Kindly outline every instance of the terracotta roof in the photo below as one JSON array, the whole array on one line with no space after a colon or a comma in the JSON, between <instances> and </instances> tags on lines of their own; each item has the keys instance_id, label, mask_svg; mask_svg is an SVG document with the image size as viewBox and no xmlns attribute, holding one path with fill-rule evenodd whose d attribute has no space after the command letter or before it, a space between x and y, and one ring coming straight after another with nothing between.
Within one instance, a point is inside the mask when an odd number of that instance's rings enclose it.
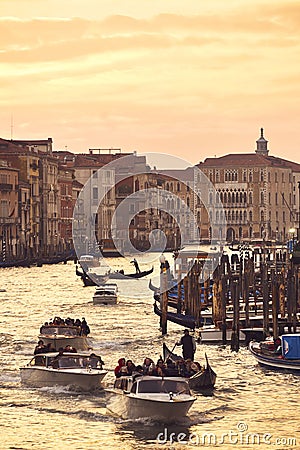
<instances>
[{"instance_id":1,"label":"terracotta roof","mask_svg":"<svg viewBox=\"0 0 300 450\"><path fill-rule=\"evenodd\" d=\"M248 154L230 154L217 158L206 158L204 162L200 162L197 166L201 169L207 167L207 168L212 167L220 168L221 167L262 167L271 167L290 168L295 171L300 171L300 164L295 163L278 157L269 156L265 156L260 154L254 153Z\"/></svg>"}]
</instances>

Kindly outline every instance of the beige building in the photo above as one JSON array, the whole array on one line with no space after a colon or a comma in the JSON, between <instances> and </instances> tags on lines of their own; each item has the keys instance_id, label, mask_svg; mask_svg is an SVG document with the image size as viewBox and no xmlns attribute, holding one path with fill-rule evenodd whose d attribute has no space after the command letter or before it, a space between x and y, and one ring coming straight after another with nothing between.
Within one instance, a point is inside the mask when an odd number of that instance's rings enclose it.
<instances>
[{"instance_id":1,"label":"beige building","mask_svg":"<svg viewBox=\"0 0 300 450\"><path fill-rule=\"evenodd\" d=\"M257 147L253 153L243 154L231 154L217 158L208 158L197 166L205 174L214 186L209 195L208 208L200 207L201 220L200 224L202 240L209 239L213 223L216 227L223 218L219 215L224 213L227 227L220 227L219 234L229 242L243 240L264 239L285 242L290 238L290 230L298 227L299 196L297 183L300 173L300 165L280 158L269 155L268 142L263 135L263 129L261 129L261 137L256 141ZM215 206L222 202L223 212Z\"/></svg>"},{"instance_id":2,"label":"beige building","mask_svg":"<svg viewBox=\"0 0 300 450\"><path fill-rule=\"evenodd\" d=\"M6 263L13 260L18 256L20 251L19 242L19 223L20 221L18 207L18 193L19 171L16 169L11 167L7 161L0 161L0 241L0 262Z\"/></svg>"}]
</instances>

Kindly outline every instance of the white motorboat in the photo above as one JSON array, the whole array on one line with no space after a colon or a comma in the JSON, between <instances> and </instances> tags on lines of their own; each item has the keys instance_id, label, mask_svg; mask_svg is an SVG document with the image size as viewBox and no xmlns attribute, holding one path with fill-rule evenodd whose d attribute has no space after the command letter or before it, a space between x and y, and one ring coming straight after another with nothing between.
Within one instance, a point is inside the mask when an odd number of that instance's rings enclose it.
<instances>
[{"instance_id":1,"label":"white motorboat","mask_svg":"<svg viewBox=\"0 0 300 450\"><path fill-rule=\"evenodd\" d=\"M118 287L116 283L107 283L96 288L93 298L93 303L96 304L105 304L103 305L116 304L118 301Z\"/></svg>"},{"instance_id":2,"label":"white motorboat","mask_svg":"<svg viewBox=\"0 0 300 450\"><path fill-rule=\"evenodd\" d=\"M64 348L68 345L78 350L84 351L92 348L87 336L81 334L81 330L80 327L68 325L43 325L40 330L39 340L42 340L45 345L50 344L55 350L59 350L60 346Z\"/></svg>"},{"instance_id":3,"label":"white motorboat","mask_svg":"<svg viewBox=\"0 0 300 450\"><path fill-rule=\"evenodd\" d=\"M222 343L223 334L222 330L218 327L214 325L208 325L206 326L201 327L197 330L198 332L198 336L201 343L205 343L212 344ZM230 342L232 334L232 330L231 328L227 328L226 333L226 340ZM240 329L239 336L239 340L241 341L245 341L245 335Z\"/></svg>"},{"instance_id":4,"label":"white motorboat","mask_svg":"<svg viewBox=\"0 0 300 450\"><path fill-rule=\"evenodd\" d=\"M153 376L124 376L116 379L114 388L110 390L105 390L108 394L107 408L109 412L126 419L150 418L156 420L162 420L165 422L174 421L187 415L196 398L191 393L187 379L179 377L164 377L164 378Z\"/></svg>"},{"instance_id":5,"label":"white motorboat","mask_svg":"<svg viewBox=\"0 0 300 450\"><path fill-rule=\"evenodd\" d=\"M27 365L20 368L21 382L34 387L40 387L60 385L66 386L67 385L74 389L89 391L100 387L102 380L108 371L103 370L101 358L94 354L78 353L66 353L60 354L55 352L40 354L35 355Z\"/></svg>"}]
</instances>

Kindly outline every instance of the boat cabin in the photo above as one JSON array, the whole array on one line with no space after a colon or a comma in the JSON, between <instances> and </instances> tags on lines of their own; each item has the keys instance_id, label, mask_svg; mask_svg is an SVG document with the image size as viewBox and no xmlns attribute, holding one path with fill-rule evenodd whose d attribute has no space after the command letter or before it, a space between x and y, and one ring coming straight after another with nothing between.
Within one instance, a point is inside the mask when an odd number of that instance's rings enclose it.
<instances>
[{"instance_id":1,"label":"boat cabin","mask_svg":"<svg viewBox=\"0 0 300 450\"><path fill-rule=\"evenodd\" d=\"M66 326L60 325L61 326L56 326L50 325L52 326L43 325L40 330L40 337L45 336L74 336L79 336L80 334L80 327L74 326L69 326L71 325Z\"/></svg>"},{"instance_id":2,"label":"boat cabin","mask_svg":"<svg viewBox=\"0 0 300 450\"><path fill-rule=\"evenodd\" d=\"M114 388L121 389L127 393L140 394L159 394L163 393L184 394L191 395L189 386L188 381L178 377L167 378L167 377L164 378L148 376L139 376L131 377L130 376L117 378L115 381Z\"/></svg>"},{"instance_id":3,"label":"boat cabin","mask_svg":"<svg viewBox=\"0 0 300 450\"><path fill-rule=\"evenodd\" d=\"M28 364L29 367L36 366L42 366L48 368L58 369L76 368L97 369L102 370L101 358L94 354L89 355L77 353L66 353L60 356L55 351L50 353L40 354L35 355Z\"/></svg>"}]
</instances>

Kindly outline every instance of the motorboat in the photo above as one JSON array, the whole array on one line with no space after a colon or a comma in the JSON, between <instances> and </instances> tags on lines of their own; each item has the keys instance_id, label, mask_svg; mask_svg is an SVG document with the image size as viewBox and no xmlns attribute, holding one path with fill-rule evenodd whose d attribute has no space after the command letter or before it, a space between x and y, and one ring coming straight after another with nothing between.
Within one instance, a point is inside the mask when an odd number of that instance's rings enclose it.
<instances>
[{"instance_id":1,"label":"motorboat","mask_svg":"<svg viewBox=\"0 0 300 450\"><path fill-rule=\"evenodd\" d=\"M93 296L93 304L102 304L106 305L115 304L118 302L118 287L116 283L107 283L105 284L97 287L95 292Z\"/></svg>"},{"instance_id":2,"label":"motorboat","mask_svg":"<svg viewBox=\"0 0 300 450\"><path fill-rule=\"evenodd\" d=\"M216 381L216 374L211 367L208 361L207 355L205 353L206 362L206 366L193 375L189 378L187 380L191 389L199 391L202 390L209 390L213 389ZM168 349L167 345L163 342L163 352L164 362L168 359L175 363L182 358L174 353Z\"/></svg>"},{"instance_id":3,"label":"motorboat","mask_svg":"<svg viewBox=\"0 0 300 450\"><path fill-rule=\"evenodd\" d=\"M79 350L83 351L88 350L92 348L87 336L81 334L81 328L76 326L68 325L43 325L40 330L40 333L38 337L45 345L50 344L55 350L59 350L60 347L64 348L68 345Z\"/></svg>"},{"instance_id":4,"label":"motorboat","mask_svg":"<svg viewBox=\"0 0 300 450\"><path fill-rule=\"evenodd\" d=\"M260 342L251 341L249 344L249 349L251 353L260 364L271 369L280 370L286 370L300 374L300 336L299 332L294 334L286 334L281 336L280 339L281 343L277 346L271 339Z\"/></svg>"},{"instance_id":5,"label":"motorboat","mask_svg":"<svg viewBox=\"0 0 300 450\"><path fill-rule=\"evenodd\" d=\"M72 389L88 391L101 387L101 381L108 372L102 369L103 362L100 357L94 354L78 353L73 353L65 352L61 354L56 352L50 352L42 354L36 354L27 365L20 368L21 379L22 383L35 387L56 386L54 385L65 386L70 386Z\"/></svg>"},{"instance_id":6,"label":"motorboat","mask_svg":"<svg viewBox=\"0 0 300 450\"><path fill-rule=\"evenodd\" d=\"M174 421L186 416L191 407L196 399L191 393L187 379L180 377L169 377L145 376L137 374L133 376L122 376L116 379L113 389L106 389L108 397L107 404L107 408L109 412L125 419L132 419L147 418L155 420L162 420L166 422Z\"/></svg>"},{"instance_id":7,"label":"motorboat","mask_svg":"<svg viewBox=\"0 0 300 450\"><path fill-rule=\"evenodd\" d=\"M213 344L217 344L222 343L223 335L223 330L218 327L214 325L206 325L202 327L200 327L197 331L198 333L198 337L201 343ZM229 329L229 326L226 330L226 340L230 342L232 335L233 331L231 327ZM245 341L245 335L240 329L239 334L239 340L241 341Z\"/></svg>"}]
</instances>

